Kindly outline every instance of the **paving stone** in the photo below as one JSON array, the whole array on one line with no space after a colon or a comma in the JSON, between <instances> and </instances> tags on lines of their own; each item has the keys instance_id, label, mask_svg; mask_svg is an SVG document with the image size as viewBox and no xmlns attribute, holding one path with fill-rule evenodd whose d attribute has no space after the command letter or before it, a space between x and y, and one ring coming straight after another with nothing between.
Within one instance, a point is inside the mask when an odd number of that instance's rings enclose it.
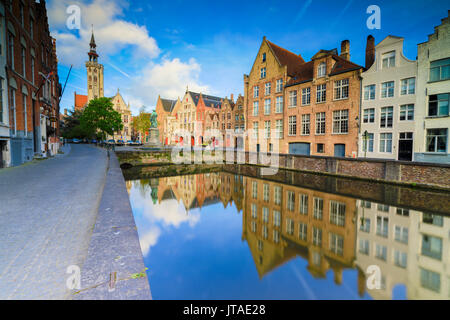
<instances>
[{"instance_id":1,"label":"paving stone","mask_svg":"<svg viewBox=\"0 0 450 320\"><path fill-rule=\"evenodd\" d=\"M22 166L0 170L0 299L72 299L72 294L66 287L67 267L71 265L82 265L86 258L91 237L104 184L107 164L107 156L104 150L85 145L68 145L63 148L66 153L47 160L35 162Z\"/></svg>"}]
</instances>

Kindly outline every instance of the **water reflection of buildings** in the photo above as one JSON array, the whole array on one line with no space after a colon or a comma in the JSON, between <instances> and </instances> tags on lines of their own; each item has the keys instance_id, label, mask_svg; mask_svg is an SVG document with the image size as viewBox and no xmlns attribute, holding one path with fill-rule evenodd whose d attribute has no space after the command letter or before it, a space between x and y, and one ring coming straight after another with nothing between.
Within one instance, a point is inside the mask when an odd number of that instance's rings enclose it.
<instances>
[{"instance_id":1,"label":"water reflection of buildings","mask_svg":"<svg viewBox=\"0 0 450 320\"><path fill-rule=\"evenodd\" d=\"M409 299L450 299L450 262L449 257L450 219L442 216L362 201L358 201L358 221L356 263L359 269L359 287L365 289L365 276L361 270L366 270L369 265L378 265L381 270L381 289L368 290L369 294L375 299L391 299L393 291L398 286L403 286Z\"/></svg>"},{"instance_id":2,"label":"water reflection of buildings","mask_svg":"<svg viewBox=\"0 0 450 320\"><path fill-rule=\"evenodd\" d=\"M393 290L402 285L408 299L450 299L450 264L448 252L450 243L450 218L359 200L344 196L228 173L222 172L164 178L141 180L140 187L144 193L151 193L154 201L161 202L172 199L182 202L187 211L221 202L225 208L234 203L239 212L243 211L243 221L242 240L247 241L260 279L293 258L300 257L308 261L307 271L316 278L325 278L329 271L333 272L335 284L341 284L344 269L358 269L358 292L361 297L366 292L375 299L391 299ZM381 289L367 290L365 272L370 265L379 266L381 271ZM127 181L127 189L132 186Z\"/></svg>"},{"instance_id":3,"label":"water reflection of buildings","mask_svg":"<svg viewBox=\"0 0 450 320\"><path fill-rule=\"evenodd\" d=\"M160 178L159 181L157 197L160 204L163 200L174 199L182 202L187 211L221 202L225 208L234 202L238 210L242 211L243 195L243 177L225 173L207 173L205 174L191 175L172 177Z\"/></svg>"},{"instance_id":4,"label":"water reflection of buildings","mask_svg":"<svg viewBox=\"0 0 450 320\"><path fill-rule=\"evenodd\" d=\"M342 281L342 271L346 268L353 268L355 257L355 200L350 198L335 195L253 178L246 178L246 195L243 218L243 237L248 243L253 256L258 273L261 277L296 256L300 256L308 261L308 270L314 277L324 278L328 270L333 270L335 282L339 285Z\"/></svg>"}]
</instances>

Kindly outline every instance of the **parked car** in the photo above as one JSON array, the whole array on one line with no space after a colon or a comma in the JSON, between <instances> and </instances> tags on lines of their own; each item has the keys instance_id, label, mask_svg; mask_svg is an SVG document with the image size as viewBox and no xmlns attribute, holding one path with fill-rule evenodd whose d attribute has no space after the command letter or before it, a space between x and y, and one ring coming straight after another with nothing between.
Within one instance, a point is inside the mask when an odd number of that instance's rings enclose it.
<instances>
[{"instance_id":1,"label":"parked car","mask_svg":"<svg viewBox=\"0 0 450 320\"><path fill-rule=\"evenodd\" d=\"M125 144L123 140L117 140L116 145L119 146L123 146Z\"/></svg>"},{"instance_id":2,"label":"parked car","mask_svg":"<svg viewBox=\"0 0 450 320\"><path fill-rule=\"evenodd\" d=\"M81 142L81 140L76 138L74 138L73 140L72 138L72 143L76 144L80 144Z\"/></svg>"},{"instance_id":3,"label":"parked car","mask_svg":"<svg viewBox=\"0 0 450 320\"><path fill-rule=\"evenodd\" d=\"M90 143L95 144L99 143L98 142L96 139L92 139L90 142Z\"/></svg>"},{"instance_id":4,"label":"parked car","mask_svg":"<svg viewBox=\"0 0 450 320\"><path fill-rule=\"evenodd\" d=\"M128 140L126 144L131 146L134 145L135 142L132 140Z\"/></svg>"},{"instance_id":5,"label":"parked car","mask_svg":"<svg viewBox=\"0 0 450 320\"><path fill-rule=\"evenodd\" d=\"M111 139L107 141L107 144L112 145L110 144L114 145L115 144L115 140L113 139Z\"/></svg>"}]
</instances>

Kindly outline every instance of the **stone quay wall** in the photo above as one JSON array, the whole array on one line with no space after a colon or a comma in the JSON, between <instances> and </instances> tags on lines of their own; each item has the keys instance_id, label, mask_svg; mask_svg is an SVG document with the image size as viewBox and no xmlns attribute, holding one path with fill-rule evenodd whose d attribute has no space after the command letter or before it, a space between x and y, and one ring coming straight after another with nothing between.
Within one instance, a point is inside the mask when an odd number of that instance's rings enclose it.
<instances>
[{"instance_id":1,"label":"stone quay wall","mask_svg":"<svg viewBox=\"0 0 450 320\"><path fill-rule=\"evenodd\" d=\"M259 166L273 166L283 169L309 172L339 176L401 184L405 184L450 190L450 164L442 164L373 159L361 159L281 154L268 154L264 156L261 154L239 151L230 151L233 156L223 156L223 164L227 159L228 163L234 163L247 164ZM132 166L153 165L166 165L173 164L171 151L115 151L121 164L128 164ZM208 155L203 154L203 162L210 162L216 160L215 156L208 153ZM194 164L194 154L188 156ZM184 156L187 156L186 151Z\"/></svg>"}]
</instances>

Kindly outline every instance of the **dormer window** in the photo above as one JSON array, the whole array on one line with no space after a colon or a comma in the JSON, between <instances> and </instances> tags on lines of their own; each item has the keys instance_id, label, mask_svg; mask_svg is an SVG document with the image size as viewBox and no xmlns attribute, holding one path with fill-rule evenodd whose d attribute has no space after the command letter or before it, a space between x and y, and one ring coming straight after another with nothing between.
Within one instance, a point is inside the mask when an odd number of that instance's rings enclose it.
<instances>
[{"instance_id":1,"label":"dormer window","mask_svg":"<svg viewBox=\"0 0 450 320\"><path fill-rule=\"evenodd\" d=\"M262 62L266 62L266 53L263 53L262 58Z\"/></svg>"},{"instance_id":2,"label":"dormer window","mask_svg":"<svg viewBox=\"0 0 450 320\"><path fill-rule=\"evenodd\" d=\"M321 63L320 63L318 67L317 76L318 78L325 77L326 73L326 64L327 63L323 62Z\"/></svg>"},{"instance_id":3,"label":"dormer window","mask_svg":"<svg viewBox=\"0 0 450 320\"><path fill-rule=\"evenodd\" d=\"M383 70L385 68L395 67L395 51L391 51L393 52L386 53L382 55L382 66Z\"/></svg>"}]
</instances>

